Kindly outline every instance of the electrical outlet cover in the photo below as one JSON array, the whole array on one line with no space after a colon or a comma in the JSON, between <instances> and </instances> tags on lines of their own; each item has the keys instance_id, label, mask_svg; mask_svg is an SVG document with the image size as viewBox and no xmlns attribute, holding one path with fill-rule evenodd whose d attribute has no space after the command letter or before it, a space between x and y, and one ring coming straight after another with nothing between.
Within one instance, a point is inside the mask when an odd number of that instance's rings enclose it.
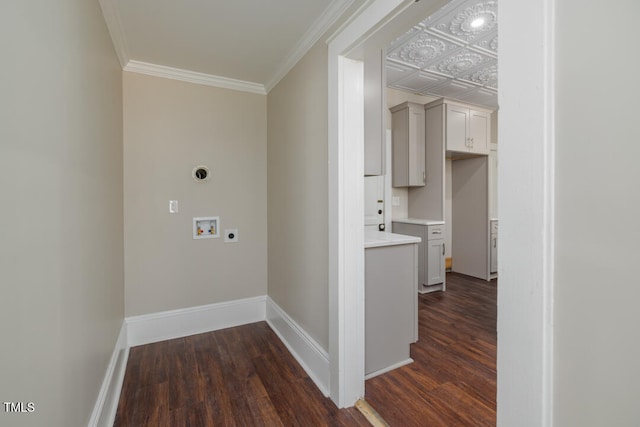
<instances>
[{"instance_id":1,"label":"electrical outlet cover","mask_svg":"<svg viewBox=\"0 0 640 427\"><path fill-rule=\"evenodd\" d=\"M233 243L238 242L238 230L236 229L225 229L224 233L224 237L225 237L224 241L228 243Z\"/></svg>"}]
</instances>

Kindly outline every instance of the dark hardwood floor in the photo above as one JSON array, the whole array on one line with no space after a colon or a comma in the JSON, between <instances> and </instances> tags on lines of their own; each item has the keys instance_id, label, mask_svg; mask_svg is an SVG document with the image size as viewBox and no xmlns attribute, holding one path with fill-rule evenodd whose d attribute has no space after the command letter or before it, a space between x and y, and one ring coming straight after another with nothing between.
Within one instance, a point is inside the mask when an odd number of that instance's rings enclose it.
<instances>
[{"instance_id":1,"label":"dark hardwood floor","mask_svg":"<svg viewBox=\"0 0 640 427\"><path fill-rule=\"evenodd\" d=\"M330 399L325 398L266 323L262 322L131 348L114 426L124 427L163 426L370 426L365 417L355 408L338 410Z\"/></svg>"},{"instance_id":2,"label":"dark hardwood floor","mask_svg":"<svg viewBox=\"0 0 640 427\"><path fill-rule=\"evenodd\" d=\"M117 427L172 426L369 426L367 420L354 408L338 410L329 398L325 398L265 322L253 324L131 348L115 423ZM414 363L366 381L366 400L392 427L431 426L494 426L496 401L496 281L488 282L456 274L447 274L447 291L419 296L419 342L411 346L411 353Z\"/></svg>"},{"instance_id":3,"label":"dark hardwood floor","mask_svg":"<svg viewBox=\"0 0 640 427\"><path fill-rule=\"evenodd\" d=\"M419 341L410 348L413 363L366 381L366 401L392 426L404 427L419 426L496 426L496 350L497 280L489 282L449 272L447 276L447 291L419 295Z\"/></svg>"}]
</instances>

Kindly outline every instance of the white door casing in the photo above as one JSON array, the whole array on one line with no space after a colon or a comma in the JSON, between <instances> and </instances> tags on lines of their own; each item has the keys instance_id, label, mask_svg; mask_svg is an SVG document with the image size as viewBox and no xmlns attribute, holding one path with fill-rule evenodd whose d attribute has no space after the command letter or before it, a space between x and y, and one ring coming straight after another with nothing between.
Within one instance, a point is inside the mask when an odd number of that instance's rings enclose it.
<instances>
[{"instance_id":1,"label":"white door casing","mask_svg":"<svg viewBox=\"0 0 640 427\"><path fill-rule=\"evenodd\" d=\"M500 113L499 194L501 236L499 274L501 282L498 292L498 397L497 420L499 426L552 426L553 265L554 103L553 20L554 0L536 2L513 0L500 5L499 24ZM414 4L413 0L371 0L353 19L328 41L329 159L329 217L330 391L331 398L340 407L352 406L364 393L364 319L363 174L362 111L354 108L357 101L358 79L362 79L361 65L346 59L350 51L393 17ZM438 0L422 0L419 4L438 3Z\"/></svg>"}]
</instances>

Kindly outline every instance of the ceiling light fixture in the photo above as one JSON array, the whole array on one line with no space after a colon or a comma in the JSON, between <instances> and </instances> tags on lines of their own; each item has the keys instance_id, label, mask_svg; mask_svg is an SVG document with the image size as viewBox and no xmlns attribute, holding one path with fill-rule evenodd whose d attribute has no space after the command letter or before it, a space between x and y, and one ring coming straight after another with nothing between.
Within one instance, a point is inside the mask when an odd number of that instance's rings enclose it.
<instances>
[{"instance_id":1,"label":"ceiling light fixture","mask_svg":"<svg viewBox=\"0 0 640 427\"><path fill-rule=\"evenodd\" d=\"M478 28L483 26L485 22L485 19L482 17L477 17L479 18L475 18L470 24L471 27L474 28Z\"/></svg>"}]
</instances>

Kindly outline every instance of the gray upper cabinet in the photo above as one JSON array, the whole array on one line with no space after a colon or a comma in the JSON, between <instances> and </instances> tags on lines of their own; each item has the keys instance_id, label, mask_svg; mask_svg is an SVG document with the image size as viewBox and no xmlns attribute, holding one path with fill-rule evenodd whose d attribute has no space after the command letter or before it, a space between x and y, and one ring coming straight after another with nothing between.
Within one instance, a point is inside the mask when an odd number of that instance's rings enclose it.
<instances>
[{"instance_id":1,"label":"gray upper cabinet","mask_svg":"<svg viewBox=\"0 0 640 427\"><path fill-rule=\"evenodd\" d=\"M405 102L391 108L392 118L392 187L413 187L424 186L426 182L425 163L425 114L423 105L409 102Z\"/></svg>"},{"instance_id":2,"label":"gray upper cabinet","mask_svg":"<svg viewBox=\"0 0 640 427\"><path fill-rule=\"evenodd\" d=\"M461 103L444 99L440 99L424 106L427 110L431 108L440 108L444 104L446 113L445 118L445 131L441 136L445 141L446 151L455 153L485 155L489 155L489 147L491 139L491 110L487 110Z\"/></svg>"},{"instance_id":3,"label":"gray upper cabinet","mask_svg":"<svg viewBox=\"0 0 640 427\"><path fill-rule=\"evenodd\" d=\"M384 62L384 51L377 50L367 55L364 61L364 139L364 159L364 174L368 176L385 174L385 131L384 127L386 106L384 85L386 81Z\"/></svg>"}]
</instances>

